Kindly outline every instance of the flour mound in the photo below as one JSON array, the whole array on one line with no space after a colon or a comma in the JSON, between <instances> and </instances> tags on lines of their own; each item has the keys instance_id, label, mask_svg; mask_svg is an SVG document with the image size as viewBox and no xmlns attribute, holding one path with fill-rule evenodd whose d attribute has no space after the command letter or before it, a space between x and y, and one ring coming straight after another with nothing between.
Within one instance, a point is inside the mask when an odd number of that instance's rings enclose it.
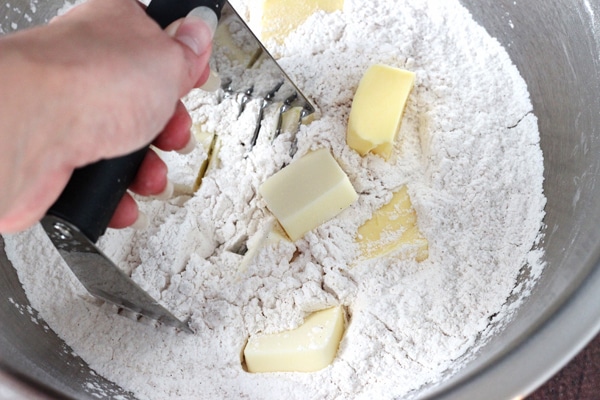
<instances>
[{"instance_id":1,"label":"flour mound","mask_svg":"<svg viewBox=\"0 0 600 400\"><path fill-rule=\"evenodd\" d=\"M252 262L241 268L243 257L235 252L244 241L262 235L272 218L256 188L289 161L290 134L281 136L272 144L263 137L250 153L247 146L254 128L258 102L251 102L239 118L233 100L217 101L215 95L195 91L185 99L194 119L206 131L218 134L221 141L218 166L210 171L193 197L183 191L169 201L140 199L141 208L150 216L151 226L143 231L109 231L99 244L139 284L179 317L191 317L194 335L176 334L130 321L91 301L38 228L6 238L7 250L32 303L46 321L95 371L144 399L214 399L399 398L441 379L477 342L493 317L507 320L511 310L504 306L523 267L527 265L534 280L543 267L533 250L544 218L543 161L537 125L524 81L500 44L477 25L457 0L422 0L374 1L368 8L360 0L346 0L343 12L317 13L290 35L284 46L271 46L286 71L319 108L321 118L299 130L297 158L314 148L328 147L360 194L357 203L294 243L278 242L263 248ZM340 304L346 307L350 320L333 365L316 373L250 374L243 370L241 354L248 335L294 328L312 311ZM353 94L364 71L375 62L415 71L416 83L408 103L393 157L387 162L372 154L363 158L345 145L345 130ZM430 243L427 261L384 259L356 265L355 230L401 186L407 184L420 229ZM180 189L190 186L197 167L207 156L200 148L192 156L164 155L171 168L170 176ZM276 110L266 110L265 128L274 127ZM237 0L233 4L243 8L247 3Z\"/></svg>"}]
</instances>

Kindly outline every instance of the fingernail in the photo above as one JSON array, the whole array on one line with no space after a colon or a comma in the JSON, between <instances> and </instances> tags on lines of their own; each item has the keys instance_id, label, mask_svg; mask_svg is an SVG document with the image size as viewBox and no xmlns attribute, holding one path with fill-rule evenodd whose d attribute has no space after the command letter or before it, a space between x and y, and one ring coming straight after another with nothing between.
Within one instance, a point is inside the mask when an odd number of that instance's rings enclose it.
<instances>
[{"instance_id":1,"label":"fingernail","mask_svg":"<svg viewBox=\"0 0 600 400\"><path fill-rule=\"evenodd\" d=\"M181 149L177 150L177 153L184 155L188 154L195 150L197 145L197 140L196 140L194 135L190 133L190 138L187 144Z\"/></svg>"},{"instance_id":2,"label":"fingernail","mask_svg":"<svg viewBox=\"0 0 600 400\"><path fill-rule=\"evenodd\" d=\"M172 182L168 180L165 189L160 193L152 196L152 198L156 199L157 200L167 200L171 198L174 192L174 186Z\"/></svg>"},{"instance_id":3,"label":"fingernail","mask_svg":"<svg viewBox=\"0 0 600 400\"><path fill-rule=\"evenodd\" d=\"M186 17L176 30L175 37L176 39L188 47L197 55L202 54L209 45L215 32L218 21L215 13L210 8L204 7L199 7L192 10ZM199 20L203 22L203 27L200 28L197 23Z\"/></svg>"},{"instance_id":4,"label":"fingernail","mask_svg":"<svg viewBox=\"0 0 600 400\"><path fill-rule=\"evenodd\" d=\"M199 88L201 89L208 92L214 92L218 90L221 86L221 80L218 74L212 70L210 72L207 81Z\"/></svg>"},{"instance_id":5,"label":"fingernail","mask_svg":"<svg viewBox=\"0 0 600 400\"><path fill-rule=\"evenodd\" d=\"M201 6L194 9L188 13L187 17L195 17L200 19L205 22L210 29L211 35L211 41L213 37L218 25L218 19L216 13L211 9L205 6Z\"/></svg>"},{"instance_id":6,"label":"fingernail","mask_svg":"<svg viewBox=\"0 0 600 400\"><path fill-rule=\"evenodd\" d=\"M130 227L135 230L142 230L146 229L149 225L149 221L147 216L144 212L138 211L138 216L136 220Z\"/></svg>"}]
</instances>

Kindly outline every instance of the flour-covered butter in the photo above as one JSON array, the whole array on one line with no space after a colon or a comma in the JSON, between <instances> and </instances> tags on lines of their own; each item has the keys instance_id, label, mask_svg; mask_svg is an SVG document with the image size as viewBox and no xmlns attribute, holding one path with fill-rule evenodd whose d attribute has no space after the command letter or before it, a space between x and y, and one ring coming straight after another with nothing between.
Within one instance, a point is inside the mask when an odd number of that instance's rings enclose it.
<instances>
[{"instance_id":1,"label":"flour-covered butter","mask_svg":"<svg viewBox=\"0 0 600 400\"><path fill-rule=\"evenodd\" d=\"M252 25L259 30L259 34L262 40L267 40L274 39L279 43L283 43L286 37L294 30L308 19L314 12L323 11L329 13L342 9L344 0L306 0L302 1L290 0L264 0L251 9L251 21L256 22Z\"/></svg>"},{"instance_id":2,"label":"flour-covered butter","mask_svg":"<svg viewBox=\"0 0 600 400\"><path fill-rule=\"evenodd\" d=\"M419 231L417 225L417 215L412 205L406 185L395 193L389 202L374 212L371 218L358 229L357 241L363 258L368 259L384 256L402 248L406 250L408 254L414 255L417 261L424 261L428 256L428 241Z\"/></svg>"}]
</instances>

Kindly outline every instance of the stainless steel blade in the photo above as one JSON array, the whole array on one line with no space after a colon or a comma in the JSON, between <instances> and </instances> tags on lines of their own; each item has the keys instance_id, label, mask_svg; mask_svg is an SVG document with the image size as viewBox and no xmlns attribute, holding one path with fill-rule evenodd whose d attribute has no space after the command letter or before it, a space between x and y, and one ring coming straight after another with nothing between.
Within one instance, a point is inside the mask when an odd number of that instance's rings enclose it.
<instances>
[{"instance_id":1,"label":"stainless steel blade","mask_svg":"<svg viewBox=\"0 0 600 400\"><path fill-rule=\"evenodd\" d=\"M61 218L51 215L47 215L42 219L41 224L60 254L77 278L92 295L105 301L152 319L162 324L176 328L193 334L187 323L179 320L141 288L109 259L76 227Z\"/></svg>"},{"instance_id":2,"label":"stainless steel blade","mask_svg":"<svg viewBox=\"0 0 600 400\"><path fill-rule=\"evenodd\" d=\"M283 103L288 99L288 106L297 106L305 108L304 116L314 112L315 108L283 70L246 24L245 22L227 2L223 8L221 18L214 39L211 63L211 68L217 71L225 84L225 93L238 93L248 97L262 99L271 103Z\"/></svg>"}]
</instances>

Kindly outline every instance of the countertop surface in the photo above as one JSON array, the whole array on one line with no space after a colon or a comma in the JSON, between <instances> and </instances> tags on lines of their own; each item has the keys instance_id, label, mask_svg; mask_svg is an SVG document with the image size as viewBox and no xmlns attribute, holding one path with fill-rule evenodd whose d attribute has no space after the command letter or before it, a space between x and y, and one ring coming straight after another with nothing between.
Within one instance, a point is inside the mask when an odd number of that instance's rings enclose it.
<instances>
[{"instance_id":1,"label":"countertop surface","mask_svg":"<svg viewBox=\"0 0 600 400\"><path fill-rule=\"evenodd\" d=\"M549 381L527 398L527 400L593 400L600 399L600 334L566 366L560 371Z\"/></svg>"}]
</instances>

